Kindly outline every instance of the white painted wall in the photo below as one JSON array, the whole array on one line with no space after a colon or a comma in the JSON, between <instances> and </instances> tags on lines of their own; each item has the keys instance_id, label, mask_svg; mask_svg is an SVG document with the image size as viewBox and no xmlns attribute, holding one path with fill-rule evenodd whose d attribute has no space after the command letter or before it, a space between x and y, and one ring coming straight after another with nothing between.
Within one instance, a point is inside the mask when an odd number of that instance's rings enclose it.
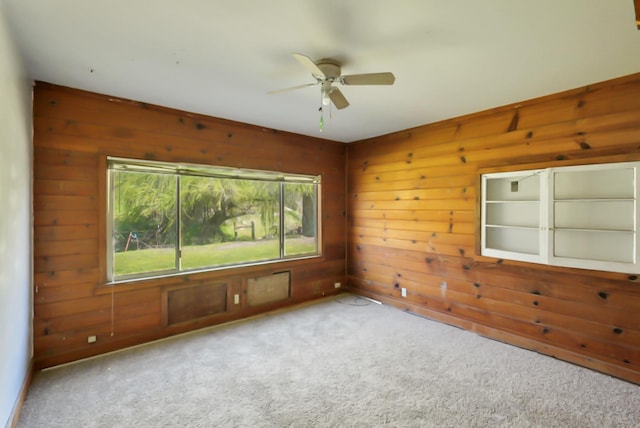
<instances>
[{"instance_id":1,"label":"white painted wall","mask_svg":"<svg viewBox=\"0 0 640 428\"><path fill-rule=\"evenodd\" d=\"M4 2L0 0L0 428L8 423L28 372L32 351L32 153L32 82L28 77L9 31L7 19L3 7Z\"/></svg>"}]
</instances>

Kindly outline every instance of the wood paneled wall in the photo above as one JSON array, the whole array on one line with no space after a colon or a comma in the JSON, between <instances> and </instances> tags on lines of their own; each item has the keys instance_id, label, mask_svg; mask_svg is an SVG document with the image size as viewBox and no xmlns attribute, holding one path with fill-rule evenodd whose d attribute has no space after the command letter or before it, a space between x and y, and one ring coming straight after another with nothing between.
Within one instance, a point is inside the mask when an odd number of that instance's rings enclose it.
<instances>
[{"instance_id":1,"label":"wood paneled wall","mask_svg":"<svg viewBox=\"0 0 640 428\"><path fill-rule=\"evenodd\" d=\"M345 283L345 144L316 139L85 92L38 82L34 90L34 260L35 277L34 362L38 369L110 351L206 326L242 318L336 292L334 282ZM322 175L322 231L323 257L178 276L109 286L105 286L106 230L106 156L195 163ZM212 283L224 287L227 297L226 309L220 313L174 324L167 323L167 295L176 290L191 287L207 290ZM291 271L290 297L284 301L252 307L246 303L247 279L282 271ZM233 294L242 296L240 304L234 304ZM88 336L97 336L96 343L88 343Z\"/></svg>"},{"instance_id":2,"label":"wood paneled wall","mask_svg":"<svg viewBox=\"0 0 640 428\"><path fill-rule=\"evenodd\" d=\"M495 109L348 145L347 156L348 192L348 229L347 271L349 289L410 311L516 345L528 348L632 381L640 384L640 279L635 275L563 268L479 257L479 174L483 172L640 159L640 74ZM401 288L407 288L407 298L401 296Z\"/></svg>"}]
</instances>

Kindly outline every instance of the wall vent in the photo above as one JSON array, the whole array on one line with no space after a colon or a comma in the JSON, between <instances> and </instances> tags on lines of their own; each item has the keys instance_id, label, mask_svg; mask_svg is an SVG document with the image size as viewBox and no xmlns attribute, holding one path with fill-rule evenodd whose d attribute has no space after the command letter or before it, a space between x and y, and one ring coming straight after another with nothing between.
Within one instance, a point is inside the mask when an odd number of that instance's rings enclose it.
<instances>
[{"instance_id":1,"label":"wall vent","mask_svg":"<svg viewBox=\"0 0 640 428\"><path fill-rule=\"evenodd\" d=\"M249 306L256 306L279 301L286 300L290 295L290 271L258 277L247 279L247 302Z\"/></svg>"},{"instance_id":2,"label":"wall vent","mask_svg":"<svg viewBox=\"0 0 640 428\"><path fill-rule=\"evenodd\" d=\"M174 289L167 292L167 325L171 325L226 312L227 310L227 284L215 283L217 284L208 284L185 288Z\"/></svg>"}]
</instances>

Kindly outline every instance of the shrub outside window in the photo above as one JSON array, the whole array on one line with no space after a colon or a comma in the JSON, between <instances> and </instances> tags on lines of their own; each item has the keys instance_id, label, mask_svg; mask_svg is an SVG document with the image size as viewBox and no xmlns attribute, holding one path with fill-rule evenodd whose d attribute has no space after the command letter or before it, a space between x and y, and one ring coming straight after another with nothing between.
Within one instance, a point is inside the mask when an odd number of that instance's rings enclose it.
<instances>
[{"instance_id":1,"label":"shrub outside window","mask_svg":"<svg viewBox=\"0 0 640 428\"><path fill-rule=\"evenodd\" d=\"M241 169L108 158L108 237L108 280L113 281L166 275L185 271L204 270L237 265L247 265L294 258L319 256L319 226L318 217L320 176L311 176Z\"/></svg>"}]
</instances>

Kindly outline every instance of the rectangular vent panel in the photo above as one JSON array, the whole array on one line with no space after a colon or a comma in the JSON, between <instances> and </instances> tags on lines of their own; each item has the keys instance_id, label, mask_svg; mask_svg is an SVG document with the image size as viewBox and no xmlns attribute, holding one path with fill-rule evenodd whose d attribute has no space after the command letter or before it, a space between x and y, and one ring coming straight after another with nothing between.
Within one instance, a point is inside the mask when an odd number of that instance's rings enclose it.
<instances>
[{"instance_id":1,"label":"rectangular vent panel","mask_svg":"<svg viewBox=\"0 0 640 428\"><path fill-rule=\"evenodd\" d=\"M254 278L247 279L247 301L249 306L256 306L269 303L285 300L290 297L290 272L275 273L277 274L263 276Z\"/></svg>"},{"instance_id":2,"label":"rectangular vent panel","mask_svg":"<svg viewBox=\"0 0 640 428\"><path fill-rule=\"evenodd\" d=\"M175 289L167 292L167 324L171 325L208 316L226 312L227 310L227 285L218 283L216 284L209 284L186 288Z\"/></svg>"}]
</instances>

